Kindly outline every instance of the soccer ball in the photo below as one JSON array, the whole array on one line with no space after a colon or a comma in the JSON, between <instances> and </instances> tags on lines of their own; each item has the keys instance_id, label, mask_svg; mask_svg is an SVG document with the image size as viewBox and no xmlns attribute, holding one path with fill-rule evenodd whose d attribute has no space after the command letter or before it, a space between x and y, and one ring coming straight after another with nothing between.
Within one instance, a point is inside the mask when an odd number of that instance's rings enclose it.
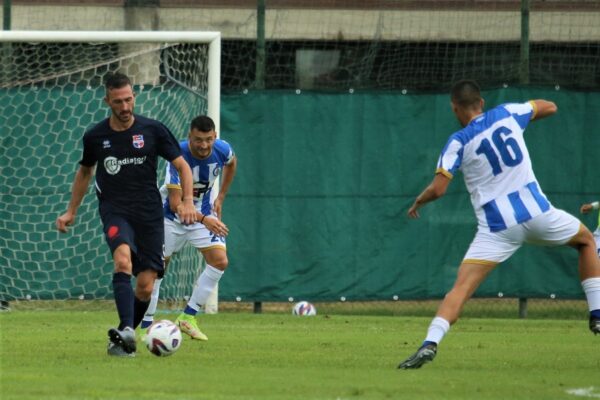
<instances>
[{"instance_id":1,"label":"soccer ball","mask_svg":"<svg viewBox=\"0 0 600 400\"><path fill-rule=\"evenodd\" d=\"M174 323L168 320L161 320L152 324L147 330L145 341L146 346L149 351L157 356L169 356L175 353L180 347L182 340L182 335L178 326Z\"/></svg>"},{"instance_id":2,"label":"soccer ball","mask_svg":"<svg viewBox=\"0 0 600 400\"><path fill-rule=\"evenodd\" d=\"M299 302L294 305L292 312L293 315L304 316L313 316L317 314L316 309L313 304L310 303L306 301L301 301Z\"/></svg>"}]
</instances>

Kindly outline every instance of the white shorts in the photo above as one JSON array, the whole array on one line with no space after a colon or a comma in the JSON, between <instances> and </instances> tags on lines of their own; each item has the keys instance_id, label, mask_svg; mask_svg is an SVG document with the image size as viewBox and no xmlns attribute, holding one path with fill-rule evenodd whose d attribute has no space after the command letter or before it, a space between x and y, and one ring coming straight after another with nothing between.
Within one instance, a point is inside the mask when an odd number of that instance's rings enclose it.
<instances>
[{"instance_id":1,"label":"white shorts","mask_svg":"<svg viewBox=\"0 0 600 400\"><path fill-rule=\"evenodd\" d=\"M552 208L551 210L539 215L528 221L499 232L489 232L489 228L479 228L471 244L464 257L463 262L479 264L493 264L505 261L521 247L523 243L528 243L545 246L555 246L564 245L579 232L581 222L576 218L563 210Z\"/></svg>"},{"instance_id":2,"label":"white shorts","mask_svg":"<svg viewBox=\"0 0 600 400\"><path fill-rule=\"evenodd\" d=\"M215 235L208 230L203 224L198 223L188 226L183 225L180 223L164 218L165 242L165 257L169 257L182 249L187 241L194 247L201 250L205 250L213 248L219 248L226 249L225 237Z\"/></svg>"}]
</instances>

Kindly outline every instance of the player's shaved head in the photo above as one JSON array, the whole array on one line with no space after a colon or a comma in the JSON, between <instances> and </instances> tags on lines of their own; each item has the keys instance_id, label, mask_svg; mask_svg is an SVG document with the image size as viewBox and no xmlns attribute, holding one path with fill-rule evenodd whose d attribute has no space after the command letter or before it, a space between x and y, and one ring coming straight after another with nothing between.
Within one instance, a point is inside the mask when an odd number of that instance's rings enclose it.
<instances>
[{"instance_id":1,"label":"player's shaved head","mask_svg":"<svg viewBox=\"0 0 600 400\"><path fill-rule=\"evenodd\" d=\"M451 101L457 106L464 108L476 108L480 106L482 100L479 85L473 80L460 80L454 84L451 90Z\"/></svg>"},{"instance_id":2,"label":"player's shaved head","mask_svg":"<svg viewBox=\"0 0 600 400\"><path fill-rule=\"evenodd\" d=\"M122 88L128 85L132 86L131 80L128 76L124 74L119 72L114 72L116 73L111 73L106 76L105 81L105 87L108 94L109 90Z\"/></svg>"}]
</instances>

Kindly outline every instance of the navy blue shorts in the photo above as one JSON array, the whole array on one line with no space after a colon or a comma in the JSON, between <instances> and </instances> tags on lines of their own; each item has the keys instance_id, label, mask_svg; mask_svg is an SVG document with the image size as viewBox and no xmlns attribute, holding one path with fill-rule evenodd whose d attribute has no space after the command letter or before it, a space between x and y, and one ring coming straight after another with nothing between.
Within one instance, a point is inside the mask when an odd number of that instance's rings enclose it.
<instances>
[{"instance_id":1,"label":"navy blue shorts","mask_svg":"<svg viewBox=\"0 0 600 400\"><path fill-rule=\"evenodd\" d=\"M109 207L100 207L100 216L103 223L105 239L110 249L112 255L117 247L123 244L127 244L131 248L132 270L133 275L137 276L139 272L149 269L157 271L158 277L162 278L164 274L164 225L163 218L152 221L138 221L116 213L112 212Z\"/></svg>"}]
</instances>

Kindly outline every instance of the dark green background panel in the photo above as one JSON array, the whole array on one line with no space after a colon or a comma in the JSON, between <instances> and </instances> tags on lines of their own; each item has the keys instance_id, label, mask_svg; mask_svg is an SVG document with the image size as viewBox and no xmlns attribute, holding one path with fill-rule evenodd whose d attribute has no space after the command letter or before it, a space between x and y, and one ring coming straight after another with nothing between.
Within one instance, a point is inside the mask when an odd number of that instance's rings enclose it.
<instances>
[{"instance_id":1,"label":"dark green background panel","mask_svg":"<svg viewBox=\"0 0 600 400\"><path fill-rule=\"evenodd\" d=\"M460 173L454 180L445 197L425 207L420 220L409 220L405 214L415 196L431 181L439 153L451 133L460 128L451 112L447 95L403 95L399 93L366 93L344 94L277 92L251 92L244 94L224 96L222 104L222 135L235 147L239 160L238 174L225 207L225 220L232 229L228 244L231 266L221 284L221 298L232 299L238 296L245 300L285 300L289 297L317 300L358 299L426 298L443 296L453 283L457 268L476 230L474 215ZM600 94L537 89L508 88L484 93L488 106L537 98L553 99L559 106L559 113L551 118L534 122L527 131L526 138L538 179L554 205L577 215L580 203L597 198L599 183L592 171L598 167L595 154L600 145L597 112L600 108ZM577 277L577 252L569 248L553 249L525 246L495 271L477 292L477 296L493 296L580 297L581 291ZM586 217L582 220L594 229L595 217Z\"/></svg>"},{"instance_id":2,"label":"dark green background panel","mask_svg":"<svg viewBox=\"0 0 600 400\"><path fill-rule=\"evenodd\" d=\"M228 244L230 266L220 284L220 299L252 301L287 301L288 297L321 300L417 299L442 297L453 283L458 266L476 230L476 223L460 172L443 198L422 208L420 220L407 219L407 208L433 177L437 159L449 135L460 128L450 110L448 95L416 95L387 92L340 94L301 92L248 92L222 96L221 135L233 145L239 160L238 172L224 207L224 219L231 229ZM113 297L110 285L112 262L103 240L94 197L91 188L70 235L57 235L53 221L67 206L71 181L81 154L81 136L88 125L108 114L101 106L102 89L88 91L73 86L67 94L54 91L0 91L1 152L0 156L1 218L0 297L11 299L31 294L33 298ZM598 199L600 180L597 152L600 147L600 93L509 88L484 93L487 106L542 97L557 102L558 115L530 124L525 137L539 182L553 204L577 215L581 203ZM577 252L569 248L553 249L526 246L498 268L480 288L477 295L574 298L582 295L577 276ZM147 90L136 100L139 112L164 120L179 138L185 137L189 121L187 115L200 106L174 107L167 117L158 105L180 97L188 103L186 92L164 94ZM162 287L165 298L190 293L196 268L175 259ZM55 100L63 96L93 96L100 99L87 110L81 105ZM596 215L581 217L588 226L595 229ZM18 109L33 111L34 118L26 117Z\"/></svg>"}]
</instances>

